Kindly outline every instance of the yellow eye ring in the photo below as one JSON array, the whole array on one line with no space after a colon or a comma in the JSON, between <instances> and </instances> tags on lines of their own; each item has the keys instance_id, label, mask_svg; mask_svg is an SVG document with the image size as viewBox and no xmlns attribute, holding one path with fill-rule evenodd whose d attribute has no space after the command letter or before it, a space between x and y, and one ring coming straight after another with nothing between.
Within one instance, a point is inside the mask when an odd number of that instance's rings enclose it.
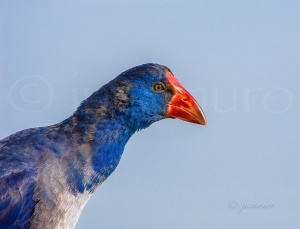
<instances>
[{"instance_id":1,"label":"yellow eye ring","mask_svg":"<svg viewBox=\"0 0 300 229\"><path fill-rule=\"evenodd\" d=\"M158 82L154 83L152 87L155 92L161 92L165 90L165 85L161 82Z\"/></svg>"}]
</instances>

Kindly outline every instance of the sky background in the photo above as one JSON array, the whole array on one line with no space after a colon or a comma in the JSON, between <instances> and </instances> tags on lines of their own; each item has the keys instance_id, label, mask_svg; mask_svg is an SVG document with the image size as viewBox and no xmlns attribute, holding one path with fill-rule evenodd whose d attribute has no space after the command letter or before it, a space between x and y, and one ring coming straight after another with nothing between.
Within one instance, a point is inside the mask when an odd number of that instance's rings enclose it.
<instances>
[{"instance_id":1,"label":"sky background","mask_svg":"<svg viewBox=\"0 0 300 229\"><path fill-rule=\"evenodd\" d=\"M197 99L205 112L209 124L205 127L177 120L163 120L134 135L127 144L121 162L115 171L96 192L87 204L77 224L76 229L95 228L117 229L122 228L138 229L227 228L300 228L300 151L299 131L300 99L299 86L300 64L300 0L250 0L244 1L224 0L176 1L160 0L98 1L94 0L80 1L31 1L1 0L0 8L0 139L23 129L57 123L70 116L83 99L125 70L134 66L150 62L167 65L179 80Z\"/></svg>"}]
</instances>

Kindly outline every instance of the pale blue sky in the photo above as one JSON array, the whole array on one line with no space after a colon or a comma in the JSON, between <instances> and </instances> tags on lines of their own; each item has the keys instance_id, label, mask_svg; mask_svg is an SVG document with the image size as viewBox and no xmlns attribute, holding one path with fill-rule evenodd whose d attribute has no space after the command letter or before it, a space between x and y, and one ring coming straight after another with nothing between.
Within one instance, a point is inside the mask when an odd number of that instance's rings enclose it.
<instances>
[{"instance_id":1,"label":"pale blue sky","mask_svg":"<svg viewBox=\"0 0 300 229\"><path fill-rule=\"evenodd\" d=\"M85 208L76 228L136 229L145 228L177 229L210 228L300 228L300 158L299 123L300 31L300 2L296 0L226 1L217 0L203 1L135 1L26 1L4 0L0 2L0 106L0 138L26 128L54 124L68 117L88 95L126 69L143 63L152 62L168 65L182 84L198 99L207 117L208 126L204 127L176 120L164 120L135 135L128 143L118 168L94 195ZM264 209L244 209L238 213L243 203L248 206L255 204L272 206Z\"/></svg>"}]
</instances>

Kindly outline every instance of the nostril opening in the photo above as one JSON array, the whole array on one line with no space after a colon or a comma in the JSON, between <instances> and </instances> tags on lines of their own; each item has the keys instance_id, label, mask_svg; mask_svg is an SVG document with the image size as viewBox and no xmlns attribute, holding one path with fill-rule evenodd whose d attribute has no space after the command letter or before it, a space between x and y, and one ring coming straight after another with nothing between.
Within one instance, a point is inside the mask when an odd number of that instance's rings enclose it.
<instances>
[{"instance_id":1,"label":"nostril opening","mask_svg":"<svg viewBox=\"0 0 300 229\"><path fill-rule=\"evenodd\" d=\"M183 98L183 102L184 100L186 103L187 99L188 98Z\"/></svg>"}]
</instances>

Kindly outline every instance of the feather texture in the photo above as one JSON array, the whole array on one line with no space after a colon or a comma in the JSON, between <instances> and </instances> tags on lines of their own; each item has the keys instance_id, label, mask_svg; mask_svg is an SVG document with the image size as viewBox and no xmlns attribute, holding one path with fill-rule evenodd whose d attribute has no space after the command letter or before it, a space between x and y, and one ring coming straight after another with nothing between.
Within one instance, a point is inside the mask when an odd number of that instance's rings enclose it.
<instances>
[{"instance_id":1,"label":"feather texture","mask_svg":"<svg viewBox=\"0 0 300 229\"><path fill-rule=\"evenodd\" d=\"M167 117L168 105L175 93L174 89L166 77L166 73L170 71L167 67L155 64L146 64L131 69L124 72L83 101L73 115L60 123L51 126L29 129L18 132L0 141L0 228L65 228L73 228L77 221L84 206L94 191L105 181L118 165L127 142L136 131L147 127L153 123ZM164 93L158 93L153 90L153 84L158 81L165 86Z\"/></svg>"}]
</instances>

